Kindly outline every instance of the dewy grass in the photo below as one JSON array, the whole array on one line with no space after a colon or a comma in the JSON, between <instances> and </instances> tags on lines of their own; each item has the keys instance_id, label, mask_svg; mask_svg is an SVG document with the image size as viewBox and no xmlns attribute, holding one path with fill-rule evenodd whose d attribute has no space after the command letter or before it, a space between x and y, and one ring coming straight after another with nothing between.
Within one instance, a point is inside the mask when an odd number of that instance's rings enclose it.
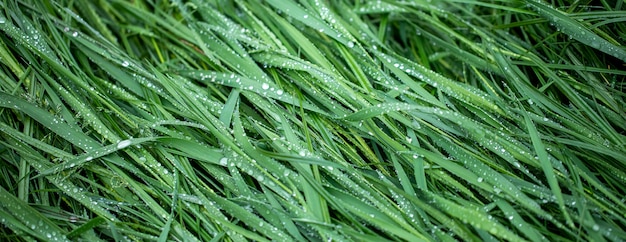
<instances>
[{"instance_id":1,"label":"dewy grass","mask_svg":"<svg viewBox=\"0 0 626 242\"><path fill-rule=\"evenodd\" d=\"M438 1L274 1L152 1L40 1L0 1L0 240L29 241L103 240L255 241L410 241L485 240L540 241L550 240L625 241L626 137L625 5L620 1L579 2L442 0Z\"/></svg>"}]
</instances>

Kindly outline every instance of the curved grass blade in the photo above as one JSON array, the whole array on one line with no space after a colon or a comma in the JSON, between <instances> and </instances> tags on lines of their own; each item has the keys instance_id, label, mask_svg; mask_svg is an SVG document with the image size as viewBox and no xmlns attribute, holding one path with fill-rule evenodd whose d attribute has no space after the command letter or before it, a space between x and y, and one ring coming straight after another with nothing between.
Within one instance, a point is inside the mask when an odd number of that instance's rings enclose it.
<instances>
[{"instance_id":1,"label":"curved grass blade","mask_svg":"<svg viewBox=\"0 0 626 242\"><path fill-rule=\"evenodd\" d=\"M626 62L626 51L624 47L618 46L599 36L593 32L587 27L564 13L546 4L541 0L527 0L526 3L533 7L536 11L538 13L556 26L561 31L574 39L614 57Z\"/></svg>"},{"instance_id":2,"label":"curved grass blade","mask_svg":"<svg viewBox=\"0 0 626 242\"><path fill-rule=\"evenodd\" d=\"M80 236L80 235L89 231L96 227L106 223L107 222L105 218L99 216L92 219L80 226L76 228L69 233L67 234L67 238L71 240L75 239Z\"/></svg>"},{"instance_id":3,"label":"curved grass blade","mask_svg":"<svg viewBox=\"0 0 626 242\"><path fill-rule=\"evenodd\" d=\"M574 229L575 226L568 212L565 207L562 192L555 174L553 168L552 164L549 160L548 154L544 145L534 124L528 115L524 113L524 119L532 142L533 146L541 165L541 167L545 175L549 185L556 199L568 225Z\"/></svg>"},{"instance_id":4,"label":"curved grass blade","mask_svg":"<svg viewBox=\"0 0 626 242\"><path fill-rule=\"evenodd\" d=\"M420 190L417 194L428 199L430 204L439 208L448 214L478 229L484 230L497 237L503 239L510 241L526 241L511 231L505 226L492 219L484 213L474 209L468 208L462 205L452 202L433 193Z\"/></svg>"},{"instance_id":5,"label":"curved grass blade","mask_svg":"<svg viewBox=\"0 0 626 242\"><path fill-rule=\"evenodd\" d=\"M44 110L22 99L0 91L0 107L3 107L23 112L50 130L78 147L82 148L84 150L91 150L102 145L79 130L78 127L72 126L63 121Z\"/></svg>"},{"instance_id":6,"label":"curved grass blade","mask_svg":"<svg viewBox=\"0 0 626 242\"><path fill-rule=\"evenodd\" d=\"M80 166L95 159L114 153L127 147L136 145L140 145L146 142L155 141L158 137L148 137L144 138L139 138L123 140L117 143L90 150L87 152L75 158L63 163L53 166L46 170L40 172L40 175L46 176L64 171L64 170Z\"/></svg>"},{"instance_id":7,"label":"curved grass blade","mask_svg":"<svg viewBox=\"0 0 626 242\"><path fill-rule=\"evenodd\" d=\"M306 10L299 5L294 1L268 0L267 2L271 5L280 10L284 12L288 15L295 19L320 32L325 34L346 45L351 41L344 37L337 31L317 16L314 12L310 12Z\"/></svg>"},{"instance_id":8,"label":"curved grass blade","mask_svg":"<svg viewBox=\"0 0 626 242\"><path fill-rule=\"evenodd\" d=\"M41 240L69 241L65 234L66 232L60 228L47 217L43 215L25 202L19 199L0 186L0 208L2 208L1 213L7 213L2 217L3 223L12 223L11 227L18 228L22 230L21 232L28 234ZM18 233L21 231L15 231Z\"/></svg>"}]
</instances>

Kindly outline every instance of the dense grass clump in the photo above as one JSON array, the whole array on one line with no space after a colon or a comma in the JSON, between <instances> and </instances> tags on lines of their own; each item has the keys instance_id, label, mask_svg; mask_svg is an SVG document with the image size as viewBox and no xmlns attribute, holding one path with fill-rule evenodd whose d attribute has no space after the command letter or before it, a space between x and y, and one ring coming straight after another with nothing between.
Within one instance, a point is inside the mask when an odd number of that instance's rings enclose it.
<instances>
[{"instance_id":1,"label":"dense grass clump","mask_svg":"<svg viewBox=\"0 0 626 242\"><path fill-rule=\"evenodd\" d=\"M7 0L0 4L0 240L157 241L269 241L448 241L452 240L565 241L622 241L626 239L626 90L626 5L621 1L525 1L423 0L400 1L240 0L133 0L71 1Z\"/></svg>"}]
</instances>

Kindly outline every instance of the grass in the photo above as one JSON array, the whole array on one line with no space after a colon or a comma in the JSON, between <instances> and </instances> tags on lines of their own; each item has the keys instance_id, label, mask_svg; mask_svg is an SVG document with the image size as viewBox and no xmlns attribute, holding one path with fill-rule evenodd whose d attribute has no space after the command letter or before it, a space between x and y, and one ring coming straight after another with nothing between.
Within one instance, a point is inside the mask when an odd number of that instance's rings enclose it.
<instances>
[{"instance_id":1,"label":"grass","mask_svg":"<svg viewBox=\"0 0 626 242\"><path fill-rule=\"evenodd\" d=\"M16 241L58 240L97 241L243 241L387 241L507 240L512 241L622 241L626 239L626 190L626 47L625 3L621 1L485 1L463 0L414 1L247 1L142 1L0 1L0 223L0 239Z\"/></svg>"}]
</instances>

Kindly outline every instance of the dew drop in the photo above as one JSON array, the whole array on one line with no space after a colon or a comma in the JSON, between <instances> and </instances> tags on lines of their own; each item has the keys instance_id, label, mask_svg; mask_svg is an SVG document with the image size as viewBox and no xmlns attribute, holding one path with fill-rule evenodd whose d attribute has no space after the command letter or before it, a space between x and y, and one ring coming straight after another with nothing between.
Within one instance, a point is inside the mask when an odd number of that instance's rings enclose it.
<instances>
[{"instance_id":1,"label":"dew drop","mask_svg":"<svg viewBox=\"0 0 626 242\"><path fill-rule=\"evenodd\" d=\"M353 43L355 42L350 41L347 43L347 47L349 48L353 48L355 44Z\"/></svg>"},{"instance_id":2,"label":"dew drop","mask_svg":"<svg viewBox=\"0 0 626 242\"><path fill-rule=\"evenodd\" d=\"M4 24L6 22L6 18L4 16L0 16L0 24Z\"/></svg>"},{"instance_id":3,"label":"dew drop","mask_svg":"<svg viewBox=\"0 0 626 242\"><path fill-rule=\"evenodd\" d=\"M282 95L283 94L283 90L277 90L277 95Z\"/></svg>"},{"instance_id":4,"label":"dew drop","mask_svg":"<svg viewBox=\"0 0 626 242\"><path fill-rule=\"evenodd\" d=\"M72 35L73 37L77 37L78 36L78 32L73 32Z\"/></svg>"},{"instance_id":5,"label":"dew drop","mask_svg":"<svg viewBox=\"0 0 626 242\"><path fill-rule=\"evenodd\" d=\"M85 158L85 161L90 161L94 158L91 156L89 156Z\"/></svg>"},{"instance_id":6,"label":"dew drop","mask_svg":"<svg viewBox=\"0 0 626 242\"><path fill-rule=\"evenodd\" d=\"M228 158L224 157L222 157L219 161L220 165L226 166L228 163Z\"/></svg>"},{"instance_id":7,"label":"dew drop","mask_svg":"<svg viewBox=\"0 0 626 242\"><path fill-rule=\"evenodd\" d=\"M478 177L477 179L477 183L478 181L479 183L483 181L483 178L482 177Z\"/></svg>"},{"instance_id":8,"label":"dew drop","mask_svg":"<svg viewBox=\"0 0 626 242\"><path fill-rule=\"evenodd\" d=\"M131 64L127 61L123 61L122 66L127 67Z\"/></svg>"},{"instance_id":9,"label":"dew drop","mask_svg":"<svg viewBox=\"0 0 626 242\"><path fill-rule=\"evenodd\" d=\"M502 190L498 188L494 188L494 192L497 194L499 194L503 191Z\"/></svg>"},{"instance_id":10,"label":"dew drop","mask_svg":"<svg viewBox=\"0 0 626 242\"><path fill-rule=\"evenodd\" d=\"M120 141L117 145L117 149L122 149L130 145L131 143L131 141L129 140L124 140Z\"/></svg>"},{"instance_id":11,"label":"dew drop","mask_svg":"<svg viewBox=\"0 0 626 242\"><path fill-rule=\"evenodd\" d=\"M265 83L262 84L262 89L265 90L269 89L269 84Z\"/></svg>"}]
</instances>

